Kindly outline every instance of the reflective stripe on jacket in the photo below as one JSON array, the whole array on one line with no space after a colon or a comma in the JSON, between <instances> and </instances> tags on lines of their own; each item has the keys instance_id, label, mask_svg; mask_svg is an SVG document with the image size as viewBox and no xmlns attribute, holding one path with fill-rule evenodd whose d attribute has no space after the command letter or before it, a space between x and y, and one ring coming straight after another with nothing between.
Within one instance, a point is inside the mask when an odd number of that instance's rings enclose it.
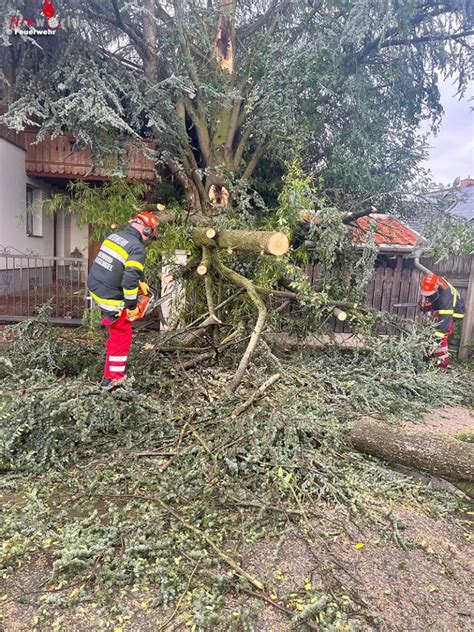
<instances>
[{"instance_id":1,"label":"reflective stripe on jacket","mask_svg":"<svg viewBox=\"0 0 474 632\"><path fill-rule=\"evenodd\" d=\"M142 237L139 232L131 226L127 226L124 230L110 235L104 240L90 270L87 285L91 296L101 309L112 312L118 312L125 307L129 309L135 309L137 302L139 281L144 280L144 268L146 252Z\"/></svg>"},{"instance_id":2,"label":"reflective stripe on jacket","mask_svg":"<svg viewBox=\"0 0 474 632\"><path fill-rule=\"evenodd\" d=\"M441 337L448 333L453 318L460 319L464 318L464 301L455 288L448 283L446 287L440 286L437 294L431 303L431 311L435 312L435 315L438 319L436 326L436 336Z\"/></svg>"}]
</instances>

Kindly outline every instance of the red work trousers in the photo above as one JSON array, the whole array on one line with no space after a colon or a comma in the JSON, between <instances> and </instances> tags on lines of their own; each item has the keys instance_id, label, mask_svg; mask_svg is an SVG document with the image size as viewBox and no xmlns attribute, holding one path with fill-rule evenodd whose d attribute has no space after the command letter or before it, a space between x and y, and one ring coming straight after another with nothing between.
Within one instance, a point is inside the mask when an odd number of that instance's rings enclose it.
<instances>
[{"instance_id":1,"label":"red work trousers","mask_svg":"<svg viewBox=\"0 0 474 632\"><path fill-rule=\"evenodd\" d=\"M126 309L123 309L119 316L113 320L106 316L103 319L101 324L108 327L109 331L109 336L106 345L106 358L104 372L104 377L110 380L117 380L123 378L125 374L128 356L132 340L132 323L126 318Z\"/></svg>"},{"instance_id":2,"label":"red work trousers","mask_svg":"<svg viewBox=\"0 0 474 632\"><path fill-rule=\"evenodd\" d=\"M439 347L431 353L431 357L435 360L438 367L443 368L447 368L451 363L451 357L450 359L448 344L449 346L449 337L453 331L453 327L452 323L451 323L446 334L444 336L439 343Z\"/></svg>"}]
</instances>

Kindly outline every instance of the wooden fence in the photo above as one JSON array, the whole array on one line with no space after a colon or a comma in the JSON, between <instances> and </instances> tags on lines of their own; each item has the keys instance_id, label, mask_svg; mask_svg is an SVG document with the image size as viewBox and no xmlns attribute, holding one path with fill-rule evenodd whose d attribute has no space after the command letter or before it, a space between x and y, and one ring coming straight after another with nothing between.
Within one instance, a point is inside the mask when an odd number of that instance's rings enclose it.
<instances>
[{"instance_id":1,"label":"wooden fence","mask_svg":"<svg viewBox=\"0 0 474 632\"><path fill-rule=\"evenodd\" d=\"M419 321L424 317L416 306L408 307L393 307L399 303L417 303L420 299L419 291L422 274L414 265L414 261L400 256L389 257L384 255L380 257L377 263L375 274L367 289L366 300L367 304L379 310L394 313L407 318ZM472 348L474 335L474 256L458 256L445 259L437 263L432 259L422 259L421 263L429 269L447 279L458 291L463 298L466 306L466 312L462 323L458 354L460 358L465 359L469 356L469 352ZM317 289L318 265L306 266L306 271L310 277L313 286ZM345 323L335 322L334 327L335 332L350 332L350 327Z\"/></svg>"}]
</instances>

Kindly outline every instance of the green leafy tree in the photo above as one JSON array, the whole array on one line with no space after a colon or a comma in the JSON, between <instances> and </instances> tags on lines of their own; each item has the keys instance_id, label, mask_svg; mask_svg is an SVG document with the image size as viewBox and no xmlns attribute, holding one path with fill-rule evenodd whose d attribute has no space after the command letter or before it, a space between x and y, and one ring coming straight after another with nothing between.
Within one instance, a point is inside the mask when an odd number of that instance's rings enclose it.
<instances>
[{"instance_id":1,"label":"green leafy tree","mask_svg":"<svg viewBox=\"0 0 474 632\"><path fill-rule=\"evenodd\" d=\"M3 21L3 58L13 70L4 121L15 130L34 123L39 129L39 136L72 131L79 144L91 147L97 160L114 152L123 159L124 139L139 144L143 136L155 142L157 160L181 184L190 211L211 214L215 210L208 200L212 185L218 197L224 185L237 201L239 190L252 185L252 179L265 162L278 165L296 150L303 155L307 169L315 176L324 176L325 187L339 207L359 205L365 198L378 196L381 205L390 203L390 191L399 190L413 177L415 166L424 152L417 130L421 119L430 118L435 126L442 112L437 84L439 72L456 76L462 94L471 63L472 5L466 0L423 2L419 0L292 0L111 0L82 2L71 0L56 4L64 26L52 37L35 38L8 33L8 19ZM34 2L17 2L17 10L25 17L38 11ZM9 2L2 0L2 16L13 11Z\"/></svg>"},{"instance_id":2,"label":"green leafy tree","mask_svg":"<svg viewBox=\"0 0 474 632\"><path fill-rule=\"evenodd\" d=\"M137 207L147 191L147 185L136 183L129 183L122 179L116 178L98 187L93 186L81 180L71 182L68 186L68 193L58 194L51 198L48 208L50 212L55 213L61 210L65 210L76 215L80 226L86 228L91 225L93 229L91 237L95 240L103 240L114 226L124 224L130 219L130 209Z\"/></svg>"}]
</instances>

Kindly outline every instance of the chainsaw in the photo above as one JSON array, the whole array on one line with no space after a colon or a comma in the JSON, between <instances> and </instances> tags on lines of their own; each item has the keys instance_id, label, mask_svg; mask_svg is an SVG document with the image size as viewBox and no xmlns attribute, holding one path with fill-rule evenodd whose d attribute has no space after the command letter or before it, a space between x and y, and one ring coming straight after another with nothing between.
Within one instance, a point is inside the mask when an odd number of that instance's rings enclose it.
<instances>
[{"instance_id":1,"label":"chainsaw","mask_svg":"<svg viewBox=\"0 0 474 632\"><path fill-rule=\"evenodd\" d=\"M418 307L421 309L425 308L423 309L429 310L430 306L431 307L432 303L431 301L427 301L425 302L421 301L417 303L401 303L395 304L391 307Z\"/></svg>"},{"instance_id":2,"label":"chainsaw","mask_svg":"<svg viewBox=\"0 0 474 632\"><path fill-rule=\"evenodd\" d=\"M150 286L147 294L140 293L137 301L138 315L127 319L132 322L140 320L146 315L151 313L151 312L169 299L172 293L171 291L159 298L157 291Z\"/></svg>"}]
</instances>

